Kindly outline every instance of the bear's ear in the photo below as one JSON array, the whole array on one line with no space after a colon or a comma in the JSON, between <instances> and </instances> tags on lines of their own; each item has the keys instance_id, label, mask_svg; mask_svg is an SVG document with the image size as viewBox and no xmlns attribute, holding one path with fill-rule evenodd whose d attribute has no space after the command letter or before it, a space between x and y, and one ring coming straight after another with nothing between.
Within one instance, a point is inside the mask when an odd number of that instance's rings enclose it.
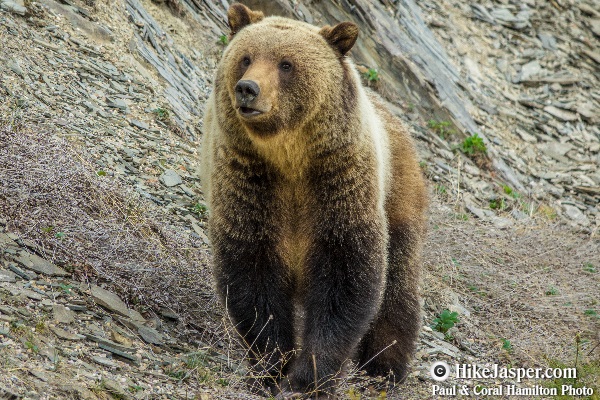
<instances>
[{"instance_id":1,"label":"bear's ear","mask_svg":"<svg viewBox=\"0 0 600 400\"><path fill-rule=\"evenodd\" d=\"M229 7L228 14L228 21L231 31L230 38L234 36L238 32L247 25L261 21L264 17L263 13L259 11L253 11L244 5L239 3L234 3Z\"/></svg>"},{"instance_id":2,"label":"bear's ear","mask_svg":"<svg viewBox=\"0 0 600 400\"><path fill-rule=\"evenodd\" d=\"M349 22L342 22L333 27L326 26L321 29L319 33L325 38L327 42L343 56L353 47L357 39L359 30L356 24Z\"/></svg>"}]
</instances>

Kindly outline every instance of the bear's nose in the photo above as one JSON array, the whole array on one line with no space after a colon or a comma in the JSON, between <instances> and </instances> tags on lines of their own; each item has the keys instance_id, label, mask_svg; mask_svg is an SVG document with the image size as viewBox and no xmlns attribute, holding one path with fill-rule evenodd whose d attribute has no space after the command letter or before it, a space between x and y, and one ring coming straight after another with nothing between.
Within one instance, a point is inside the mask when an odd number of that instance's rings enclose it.
<instances>
[{"instance_id":1,"label":"bear's nose","mask_svg":"<svg viewBox=\"0 0 600 400\"><path fill-rule=\"evenodd\" d=\"M258 85L255 81L249 80L239 80L235 87L235 91L238 101L243 102L248 102L253 100L260 93L260 89Z\"/></svg>"}]
</instances>

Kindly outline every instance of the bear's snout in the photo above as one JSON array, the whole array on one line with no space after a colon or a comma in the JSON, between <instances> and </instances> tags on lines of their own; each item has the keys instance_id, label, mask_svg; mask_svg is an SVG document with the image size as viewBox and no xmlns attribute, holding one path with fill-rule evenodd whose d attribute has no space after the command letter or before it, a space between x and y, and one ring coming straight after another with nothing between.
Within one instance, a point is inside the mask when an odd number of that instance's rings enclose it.
<instances>
[{"instance_id":1,"label":"bear's snout","mask_svg":"<svg viewBox=\"0 0 600 400\"><path fill-rule=\"evenodd\" d=\"M259 95L260 91L260 87L255 81L251 80L239 80L235 87L235 91L236 99L241 105L247 105L255 99Z\"/></svg>"}]
</instances>

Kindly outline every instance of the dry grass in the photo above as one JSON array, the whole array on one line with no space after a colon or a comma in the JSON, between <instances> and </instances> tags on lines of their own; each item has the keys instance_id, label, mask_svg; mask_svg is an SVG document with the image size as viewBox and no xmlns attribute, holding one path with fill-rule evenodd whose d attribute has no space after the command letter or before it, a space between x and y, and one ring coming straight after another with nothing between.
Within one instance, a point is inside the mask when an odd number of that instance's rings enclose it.
<instances>
[{"instance_id":1,"label":"dry grass","mask_svg":"<svg viewBox=\"0 0 600 400\"><path fill-rule=\"evenodd\" d=\"M523 366L546 364L553 359L568 363L574 361L576 350L575 338L579 334L582 339L581 350L587 354L600 340L600 319L586 314L586 310L595 309L600 313L600 273L588 272L585 267L591 265L600 270L600 240L573 232L561 224L538 220L502 229L473 220L472 216L466 221L454 219L455 211L438 203L432 207L431 229L426 253L425 299L428 304L438 305L438 312L456 298L472 313L460 326L461 338L487 342L487 354L479 356L489 362L510 359ZM503 351L501 338L509 340L515 351L510 355ZM599 360L600 351L589 354L590 360Z\"/></svg>"},{"instance_id":2,"label":"dry grass","mask_svg":"<svg viewBox=\"0 0 600 400\"><path fill-rule=\"evenodd\" d=\"M35 243L45 257L73 273L80 279L90 281L108 281L120 289L125 298L138 302L142 306L164 306L172 309L183 317L183 321L201 324L208 334L220 333L220 328L214 323L217 307L211 284L208 252L181 229L171 225L166 215L116 179L108 176L99 176L95 167L88 162L64 140L60 139L50 131L40 131L29 125L20 125L18 117L19 109L0 113L11 116L0 121L0 212L8 221L8 229Z\"/></svg>"}]
</instances>

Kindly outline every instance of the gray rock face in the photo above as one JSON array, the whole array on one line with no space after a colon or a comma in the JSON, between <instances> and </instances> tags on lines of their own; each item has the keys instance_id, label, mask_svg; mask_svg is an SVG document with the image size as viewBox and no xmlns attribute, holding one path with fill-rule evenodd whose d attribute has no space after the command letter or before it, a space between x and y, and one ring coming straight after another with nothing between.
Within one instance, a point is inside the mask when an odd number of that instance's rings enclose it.
<instances>
[{"instance_id":1,"label":"gray rock face","mask_svg":"<svg viewBox=\"0 0 600 400\"><path fill-rule=\"evenodd\" d=\"M589 220L585 215L578 207L564 204L563 207L566 215L572 220L576 223L583 226L587 226L591 225Z\"/></svg>"},{"instance_id":2,"label":"gray rock face","mask_svg":"<svg viewBox=\"0 0 600 400\"><path fill-rule=\"evenodd\" d=\"M15 261L22 265L23 267L34 271L37 273L46 275L51 276L67 276L70 274L52 263L34 254L29 253L25 251L21 251L17 257L15 257Z\"/></svg>"},{"instance_id":3,"label":"gray rock face","mask_svg":"<svg viewBox=\"0 0 600 400\"><path fill-rule=\"evenodd\" d=\"M183 182L181 178L176 171L175 171L171 169L167 169L160 177L160 179L163 184L168 187L171 187L179 185Z\"/></svg>"},{"instance_id":4,"label":"gray rock face","mask_svg":"<svg viewBox=\"0 0 600 400\"><path fill-rule=\"evenodd\" d=\"M53 314L53 318L56 322L60 323L69 324L75 321L75 313L67 308L63 305L59 304L55 304L52 306Z\"/></svg>"},{"instance_id":5,"label":"gray rock face","mask_svg":"<svg viewBox=\"0 0 600 400\"><path fill-rule=\"evenodd\" d=\"M94 300L98 304L118 314L132 319L138 321L146 321L137 311L129 309L125 303L115 294L96 285L92 285L91 290L91 294Z\"/></svg>"},{"instance_id":6,"label":"gray rock face","mask_svg":"<svg viewBox=\"0 0 600 400\"><path fill-rule=\"evenodd\" d=\"M0 282L15 282L16 280L16 275L14 272L0 268Z\"/></svg>"}]
</instances>

